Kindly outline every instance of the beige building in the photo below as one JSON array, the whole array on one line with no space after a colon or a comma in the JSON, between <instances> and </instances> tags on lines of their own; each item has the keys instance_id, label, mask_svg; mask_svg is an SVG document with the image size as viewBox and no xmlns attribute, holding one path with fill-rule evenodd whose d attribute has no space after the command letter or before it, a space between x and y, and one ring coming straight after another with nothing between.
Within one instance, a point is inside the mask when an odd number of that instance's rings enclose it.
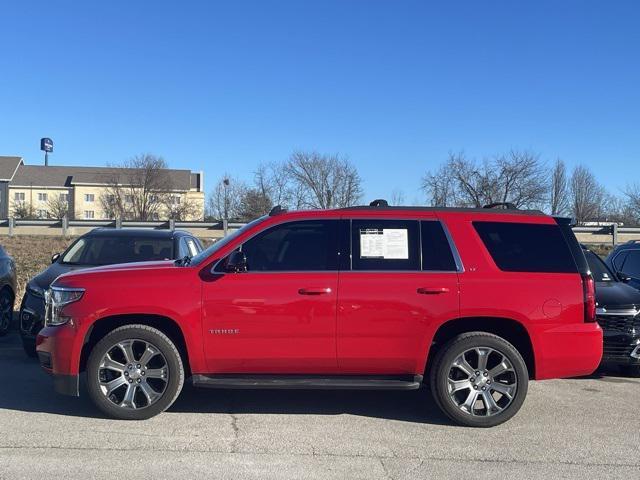
<instances>
[{"instance_id":1,"label":"beige building","mask_svg":"<svg viewBox=\"0 0 640 480\"><path fill-rule=\"evenodd\" d=\"M138 171L131 169L104 167L88 167L25 165L21 157L0 156L0 218L24 216L24 211L37 218L58 218L57 212L66 205L69 219L111 219L115 216L106 205L116 203L123 209L128 211L138 199L136 181L140 175ZM149 204L157 203L152 206L152 217L161 221L181 214L184 220L203 220L205 199L202 172L194 173L188 170L179 170L169 169L163 172L168 190L151 194ZM116 179L119 186L114 188Z\"/></svg>"}]
</instances>

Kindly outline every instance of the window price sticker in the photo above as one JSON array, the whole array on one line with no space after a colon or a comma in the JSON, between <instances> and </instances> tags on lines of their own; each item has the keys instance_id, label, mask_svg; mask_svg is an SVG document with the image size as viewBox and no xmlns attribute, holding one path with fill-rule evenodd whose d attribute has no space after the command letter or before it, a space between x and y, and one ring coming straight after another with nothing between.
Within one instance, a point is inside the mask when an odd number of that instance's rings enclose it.
<instances>
[{"instance_id":1,"label":"window price sticker","mask_svg":"<svg viewBox=\"0 0 640 480\"><path fill-rule=\"evenodd\" d=\"M408 229L360 229L360 258L393 259L408 259Z\"/></svg>"}]
</instances>

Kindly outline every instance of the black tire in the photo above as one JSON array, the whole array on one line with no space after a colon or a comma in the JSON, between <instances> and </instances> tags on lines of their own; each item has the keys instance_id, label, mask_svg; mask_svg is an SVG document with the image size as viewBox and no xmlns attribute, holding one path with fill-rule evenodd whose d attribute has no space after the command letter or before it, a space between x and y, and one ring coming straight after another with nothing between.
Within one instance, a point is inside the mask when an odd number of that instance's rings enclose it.
<instances>
[{"instance_id":1,"label":"black tire","mask_svg":"<svg viewBox=\"0 0 640 480\"><path fill-rule=\"evenodd\" d=\"M430 373L430 386L435 402L448 417L458 424L470 427L492 427L505 422L514 416L520 409L526 397L528 386L528 373L526 365L522 357L516 348L501 337L483 332L471 332L456 336L441 348L436 355ZM465 411L449 393L450 379L454 373L462 376L461 383L468 383L476 389L480 384L493 399L497 397L492 391L498 384L506 381L511 382L508 386L512 387L515 391L511 398L498 394L498 400L496 404L495 413L485 416L477 414L474 406L470 407L473 414ZM477 377L478 370L473 372L468 382L463 372L452 365L461 355L473 354L475 348L488 349L492 352L489 356L490 361L499 359L500 355L510 363L510 368L507 372L496 375L496 379L491 387L486 383L487 379L493 379L493 375L485 376L482 371ZM486 402L481 398L477 398L483 406L490 402L491 398ZM474 393L469 386L467 396L468 400ZM460 388L461 396L464 397L468 389ZM491 371L490 362L485 371ZM478 390L477 394L486 395ZM475 400L471 405L477 405ZM484 412L490 411L487 407Z\"/></svg>"},{"instance_id":2,"label":"black tire","mask_svg":"<svg viewBox=\"0 0 640 480\"><path fill-rule=\"evenodd\" d=\"M0 292L0 336L4 336L10 331L13 321L14 295L7 287Z\"/></svg>"},{"instance_id":3,"label":"black tire","mask_svg":"<svg viewBox=\"0 0 640 480\"><path fill-rule=\"evenodd\" d=\"M144 325L126 325L115 329L99 341L92 349L87 362L87 389L90 397L99 409L107 415L113 418L125 420L144 420L160 414L171 406L177 398L182 389L184 382L184 371L183 362L178 350L172 341L160 330ZM165 384L164 389L157 400L149 405L138 408L123 407L115 403L102 392L100 378L100 364L106 354L114 349L118 343L128 341L151 343L156 348L166 361L166 366L168 379ZM146 378L141 379L146 382Z\"/></svg>"},{"instance_id":4,"label":"black tire","mask_svg":"<svg viewBox=\"0 0 640 480\"><path fill-rule=\"evenodd\" d=\"M31 358L37 358L37 354L35 340L22 337L22 341L23 349L26 355Z\"/></svg>"},{"instance_id":5,"label":"black tire","mask_svg":"<svg viewBox=\"0 0 640 480\"><path fill-rule=\"evenodd\" d=\"M622 372L627 376L635 378L640 378L640 365L628 365L622 367Z\"/></svg>"}]
</instances>

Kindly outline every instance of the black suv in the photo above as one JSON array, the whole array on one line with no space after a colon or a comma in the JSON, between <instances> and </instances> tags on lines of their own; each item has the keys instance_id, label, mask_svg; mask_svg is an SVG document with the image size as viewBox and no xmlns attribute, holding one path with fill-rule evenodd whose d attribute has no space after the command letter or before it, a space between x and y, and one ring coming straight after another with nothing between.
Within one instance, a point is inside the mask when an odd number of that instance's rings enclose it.
<instances>
[{"instance_id":1,"label":"black suv","mask_svg":"<svg viewBox=\"0 0 640 480\"><path fill-rule=\"evenodd\" d=\"M640 242L633 240L624 244L617 246L609 255L605 260L607 264L620 278L633 287L640 290Z\"/></svg>"},{"instance_id":2,"label":"black suv","mask_svg":"<svg viewBox=\"0 0 640 480\"><path fill-rule=\"evenodd\" d=\"M35 357L35 337L42 328L45 308L44 293L58 276L71 271L105 265L124 263L182 258L191 257L199 253L203 248L199 240L188 232L163 230L97 228L80 237L70 245L64 253L53 255L51 265L28 282L20 310L20 331L25 352L30 356Z\"/></svg>"},{"instance_id":3,"label":"black suv","mask_svg":"<svg viewBox=\"0 0 640 480\"><path fill-rule=\"evenodd\" d=\"M616 273L611 270L599 256L583 247L585 255L596 284L597 320L604 332L604 349L602 365L619 365L630 376L640 376L640 292L623 282Z\"/></svg>"}]
</instances>

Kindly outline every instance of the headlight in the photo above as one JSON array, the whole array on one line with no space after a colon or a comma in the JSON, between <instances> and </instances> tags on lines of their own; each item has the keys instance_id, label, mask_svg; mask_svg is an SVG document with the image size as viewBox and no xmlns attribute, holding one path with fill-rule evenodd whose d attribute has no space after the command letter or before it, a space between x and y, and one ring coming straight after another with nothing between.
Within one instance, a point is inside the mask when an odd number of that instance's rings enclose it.
<instances>
[{"instance_id":1,"label":"headlight","mask_svg":"<svg viewBox=\"0 0 640 480\"><path fill-rule=\"evenodd\" d=\"M27 285L26 289L28 293L36 297L43 298L44 296L44 289L32 282L32 283L27 284Z\"/></svg>"},{"instance_id":2,"label":"headlight","mask_svg":"<svg viewBox=\"0 0 640 480\"><path fill-rule=\"evenodd\" d=\"M46 306L45 317L45 326L61 325L67 323L70 319L70 317L63 316L62 313L63 308L67 305L79 301L82 297L85 290L81 288L52 287L45 292L45 302Z\"/></svg>"}]
</instances>

